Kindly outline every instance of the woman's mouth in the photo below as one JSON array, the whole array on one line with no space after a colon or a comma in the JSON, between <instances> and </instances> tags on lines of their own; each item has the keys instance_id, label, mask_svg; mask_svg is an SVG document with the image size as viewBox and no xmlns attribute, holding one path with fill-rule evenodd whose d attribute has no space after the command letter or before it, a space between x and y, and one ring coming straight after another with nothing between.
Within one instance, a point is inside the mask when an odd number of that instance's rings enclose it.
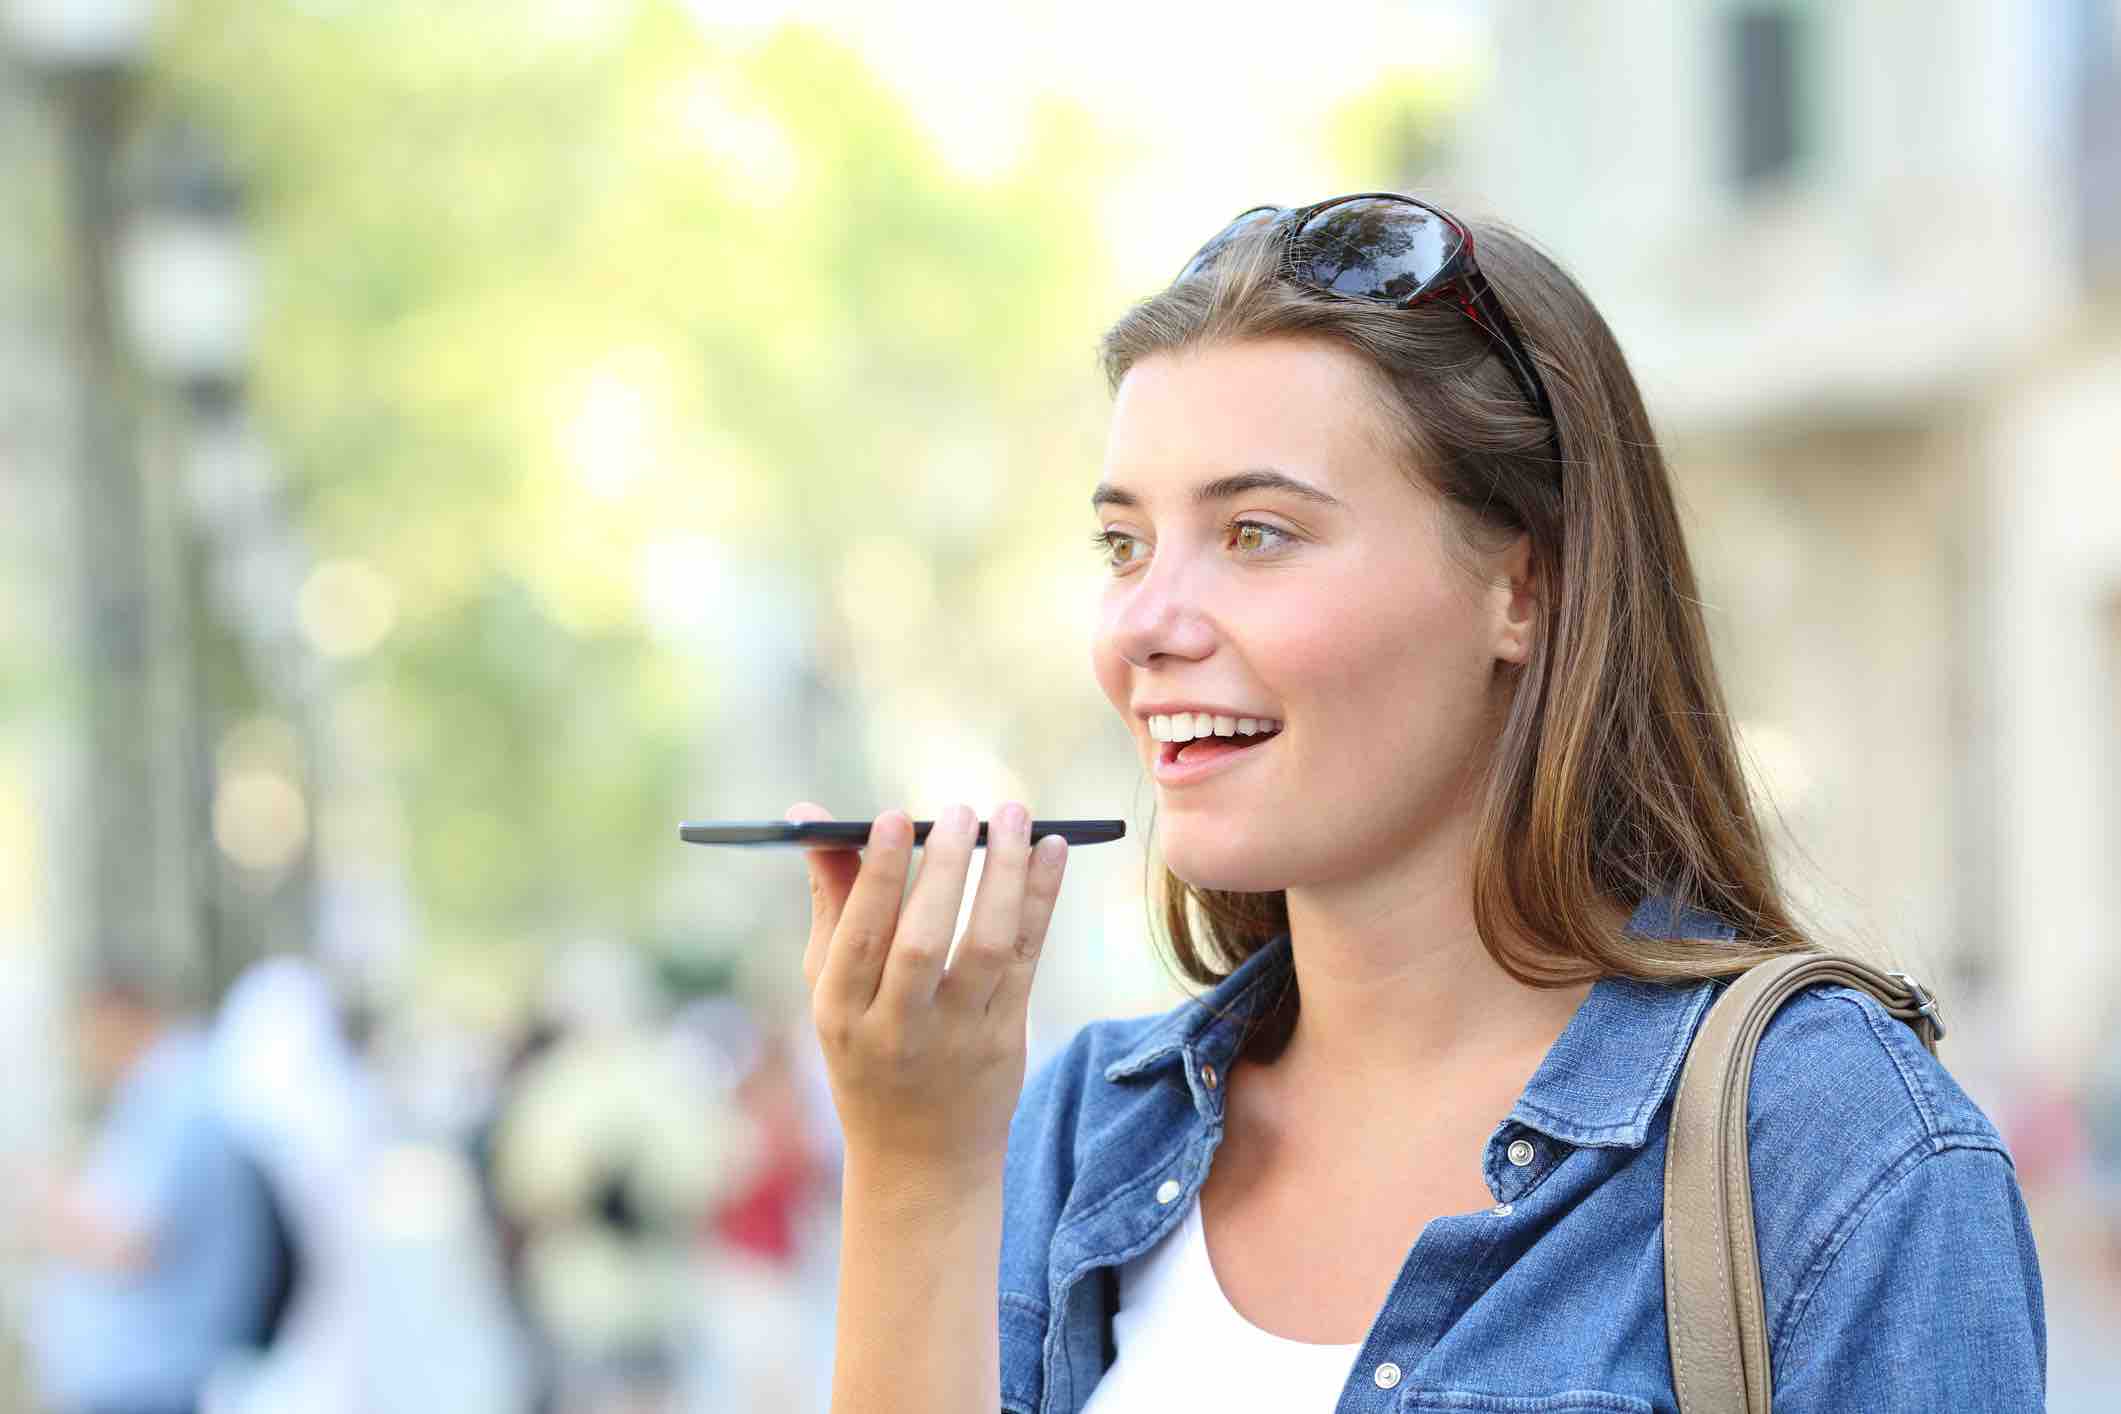
<instances>
[{"instance_id":1,"label":"woman's mouth","mask_svg":"<svg viewBox=\"0 0 2121 1414\"><path fill-rule=\"evenodd\" d=\"M1233 737L1229 738L1213 737L1192 740L1184 743L1165 742L1161 744L1160 759L1167 764L1183 760L1203 760L1251 748L1268 740L1267 736L1255 736L1248 738Z\"/></svg>"},{"instance_id":2,"label":"woman's mouth","mask_svg":"<svg viewBox=\"0 0 2121 1414\"><path fill-rule=\"evenodd\" d=\"M1156 753L1156 780L1162 784L1184 784L1258 754L1261 748L1282 734L1278 723L1274 730L1249 733L1232 733L1228 736L1197 736L1186 742L1158 742Z\"/></svg>"}]
</instances>

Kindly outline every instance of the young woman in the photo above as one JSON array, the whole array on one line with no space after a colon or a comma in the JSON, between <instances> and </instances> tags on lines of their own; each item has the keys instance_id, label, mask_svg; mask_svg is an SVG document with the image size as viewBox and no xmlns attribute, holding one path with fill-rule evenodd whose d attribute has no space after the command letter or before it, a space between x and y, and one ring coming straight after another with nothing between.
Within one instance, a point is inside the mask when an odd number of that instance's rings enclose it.
<instances>
[{"instance_id":1,"label":"young woman","mask_svg":"<svg viewBox=\"0 0 2121 1414\"><path fill-rule=\"evenodd\" d=\"M970 857L971 811L941 821L902 906L911 850L904 813L883 815L863 856L811 855L815 915L805 965L848 1147L834 1409L841 1414L1166 1414L1173 1410L1674 1411L1661 1238L1664 1139L1678 1068L1721 979L1808 942L1784 910L1735 754L1666 472L1638 393L1610 330L1574 282L1520 237L1388 194L1245 212L1103 342L1116 401L1095 509L1110 570L1094 670L1155 779L1168 927L1181 967L1208 992L1156 1019L1093 1023L1023 1088L1025 999L1063 868L1062 841L1029 842L1020 805L999 810L968 930L945 969ZM1751 1082L1751 1163L1778 1411L2025 1410L2041 1405L2045 1338L2037 1264L2010 1160L1993 1126L1905 1027L1856 990L1819 986L1790 1001L1766 1031Z\"/></svg>"}]
</instances>

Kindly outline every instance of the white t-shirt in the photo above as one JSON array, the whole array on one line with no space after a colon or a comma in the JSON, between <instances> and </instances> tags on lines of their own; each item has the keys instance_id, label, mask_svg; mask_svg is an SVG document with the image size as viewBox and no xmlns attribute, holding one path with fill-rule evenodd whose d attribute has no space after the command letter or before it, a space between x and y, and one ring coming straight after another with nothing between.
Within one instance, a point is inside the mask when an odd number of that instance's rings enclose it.
<instances>
[{"instance_id":1,"label":"white t-shirt","mask_svg":"<svg viewBox=\"0 0 2121 1414\"><path fill-rule=\"evenodd\" d=\"M1278 1337L1251 1324L1227 1300L1210 1263L1197 1196L1178 1225L1155 1245L1119 1267L1120 1307L1114 1319L1115 1361L1094 1388L1082 1414L1164 1414L1187 1409L1252 1409L1301 1414L1334 1409L1361 1344L1315 1344Z\"/></svg>"}]
</instances>

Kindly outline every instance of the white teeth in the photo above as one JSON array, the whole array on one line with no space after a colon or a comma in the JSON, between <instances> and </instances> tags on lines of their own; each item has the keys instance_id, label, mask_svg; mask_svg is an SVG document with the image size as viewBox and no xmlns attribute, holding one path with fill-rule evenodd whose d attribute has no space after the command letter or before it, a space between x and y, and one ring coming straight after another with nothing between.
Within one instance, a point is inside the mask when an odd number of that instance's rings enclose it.
<instances>
[{"instance_id":1,"label":"white teeth","mask_svg":"<svg viewBox=\"0 0 2121 1414\"><path fill-rule=\"evenodd\" d=\"M1162 742L1183 742L1209 736L1221 736L1269 734L1279 730L1282 724L1275 719L1224 716L1204 713L1177 713L1173 714L1153 714L1148 718L1149 733L1153 739Z\"/></svg>"}]
</instances>

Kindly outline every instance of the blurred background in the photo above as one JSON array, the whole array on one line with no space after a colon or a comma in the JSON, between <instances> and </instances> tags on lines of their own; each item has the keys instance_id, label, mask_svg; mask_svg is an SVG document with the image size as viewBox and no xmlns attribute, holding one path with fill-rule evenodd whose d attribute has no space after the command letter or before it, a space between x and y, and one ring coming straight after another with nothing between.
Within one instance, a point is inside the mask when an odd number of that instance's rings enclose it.
<instances>
[{"instance_id":1,"label":"blurred background","mask_svg":"<svg viewBox=\"0 0 2121 1414\"><path fill-rule=\"evenodd\" d=\"M213 1360L209 1410L823 1410L829 1381L838 1148L800 977L807 896L799 857L681 847L681 817L773 817L805 797L848 816L1025 799L1040 816L1128 817L1128 841L1076 852L1032 1004L1034 1066L1091 1017L1161 1010L1180 997L1147 926L1151 791L1087 669L1088 632L1104 571L1086 544L1106 407L1095 338L1240 208L1358 189L1410 189L1518 224L1564 260L1613 320L1668 442L1734 713L1794 891L1828 937L1896 955L1945 996L1948 1063L2009 1137L2042 1244L2055 1410L2111 1409L2121 1394L2121 471L2121 7L2112 0L1349 0L1293 41L1285 7L819 0L0 0L0 1173L0 1410L32 1410L111 1371L110 1316L71 1271L126 1271L126 1223L84 1195L113 1190L217 1235L223 1304L249 1352ZM210 1110L229 1142L186 1161L227 1181L157 1186L158 1154Z\"/></svg>"}]
</instances>

